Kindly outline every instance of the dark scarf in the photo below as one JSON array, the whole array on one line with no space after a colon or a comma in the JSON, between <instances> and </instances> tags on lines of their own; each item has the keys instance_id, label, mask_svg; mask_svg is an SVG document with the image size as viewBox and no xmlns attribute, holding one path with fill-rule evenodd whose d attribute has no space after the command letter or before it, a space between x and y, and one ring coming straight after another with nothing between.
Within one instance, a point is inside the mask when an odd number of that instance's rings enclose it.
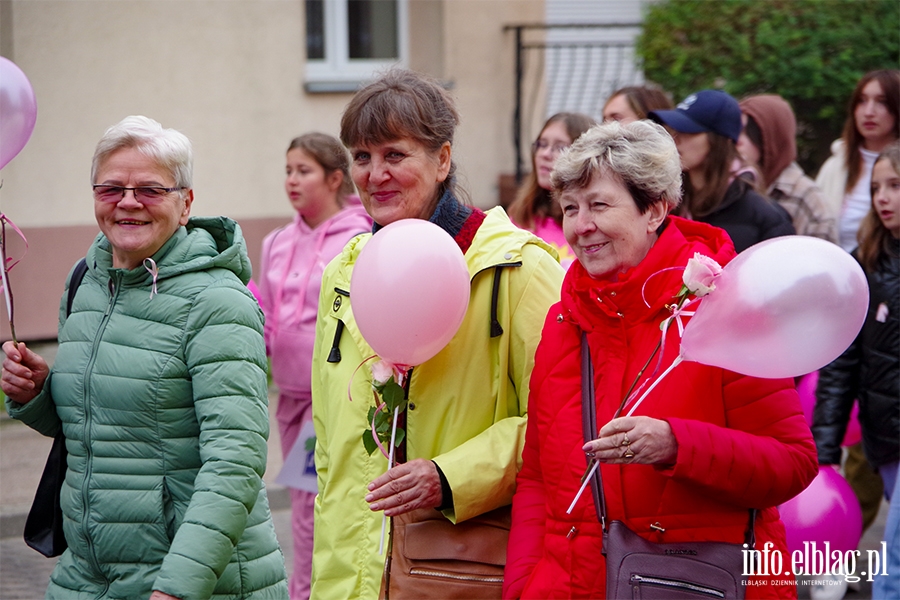
<instances>
[{"instance_id":1,"label":"dark scarf","mask_svg":"<svg viewBox=\"0 0 900 600\"><path fill-rule=\"evenodd\" d=\"M460 247L463 253L467 251L478 228L486 216L484 212L476 208L464 205L457 200L450 190L446 190L441 197L434 212L428 220L439 226L452 236ZM378 232L382 227L379 223L373 223L373 234Z\"/></svg>"}]
</instances>

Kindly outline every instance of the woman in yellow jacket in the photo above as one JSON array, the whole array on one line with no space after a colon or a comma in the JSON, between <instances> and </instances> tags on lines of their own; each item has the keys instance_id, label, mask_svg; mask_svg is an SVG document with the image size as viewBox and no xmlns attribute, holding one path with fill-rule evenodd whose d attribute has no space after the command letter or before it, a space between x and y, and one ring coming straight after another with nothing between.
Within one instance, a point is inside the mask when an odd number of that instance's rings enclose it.
<instances>
[{"instance_id":1,"label":"woman in yellow jacket","mask_svg":"<svg viewBox=\"0 0 900 600\"><path fill-rule=\"evenodd\" d=\"M458 117L452 101L440 84L408 71L394 70L358 92L342 117L341 138L352 154L351 173L365 207L375 222L374 231L402 218L423 218L439 225L455 238L464 254L471 280L469 308L458 332L439 354L413 369L407 385L405 460L387 472L387 460L378 452L368 455L361 440L373 401L370 369L357 367L374 352L363 339L354 320L349 290L354 263L371 235L357 236L326 269L323 279L313 361L313 415L317 439L315 458L319 485L315 517L312 598L375 598L379 593L387 553L379 554L382 514L393 517L416 510L439 510L451 523L459 523L510 503L523 448L528 385L541 326L549 306L558 299L563 272L553 250L534 235L514 227L500 207L484 212L459 202L450 147Z\"/></svg>"}]
</instances>

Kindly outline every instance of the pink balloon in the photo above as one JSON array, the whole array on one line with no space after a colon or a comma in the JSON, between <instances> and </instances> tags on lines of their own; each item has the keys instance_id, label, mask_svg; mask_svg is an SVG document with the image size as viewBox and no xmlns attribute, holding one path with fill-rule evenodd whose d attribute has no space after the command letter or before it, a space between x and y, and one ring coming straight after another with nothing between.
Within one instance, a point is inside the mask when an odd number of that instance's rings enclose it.
<instances>
[{"instance_id":1,"label":"pink balloon","mask_svg":"<svg viewBox=\"0 0 900 600\"><path fill-rule=\"evenodd\" d=\"M862 438L860 422L859 421L859 404L857 399L852 407L845 436L842 442L842 446L851 446L860 442Z\"/></svg>"},{"instance_id":2,"label":"pink balloon","mask_svg":"<svg viewBox=\"0 0 900 600\"><path fill-rule=\"evenodd\" d=\"M25 146L31 135L35 125L37 112L34 92L28 79L18 66L4 57L0 57L0 170L7 165Z\"/></svg>"},{"instance_id":3,"label":"pink balloon","mask_svg":"<svg viewBox=\"0 0 900 600\"><path fill-rule=\"evenodd\" d=\"M369 240L358 256L351 279L350 294L354 318L364 339L381 358L398 365L411 366L422 364L442 350L455 334L461 324L467 310L470 290L468 269L460 248L450 235L436 225L420 219L404 219L390 224L379 231Z\"/></svg>"},{"instance_id":4,"label":"pink balloon","mask_svg":"<svg viewBox=\"0 0 900 600\"><path fill-rule=\"evenodd\" d=\"M811 484L800 494L779 507L781 518L785 525L788 548L791 553L797 550L804 551L804 542L810 544L806 547L811 549L814 541L818 550L824 551L826 541L832 550L844 552L857 549L862 531L862 515L859 503L848 482L831 466L822 466L818 474Z\"/></svg>"},{"instance_id":5,"label":"pink balloon","mask_svg":"<svg viewBox=\"0 0 900 600\"><path fill-rule=\"evenodd\" d=\"M813 425L814 412L816 401L816 389L818 378L818 371L815 371L802 377L796 387L801 403L805 418L809 426ZM851 446L861 441L861 430L858 417L859 410L858 401L854 401L851 411L844 438L841 445L844 446Z\"/></svg>"},{"instance_id":6,"label":"pink balloon","mask_svg":"<svg viewBox=\"0 0 900 600\"><path fill-rule=\"evenodd\" d=\"M720 367L747 375L769 378L793 377L812 372L831 362L847 348L862 327L868 306L868 287L864 273L858 263L838 246L817 238L802 236L785 236L764 241L745 250L726 266L715 282L716 289L705 297L685 328L681 343L681 352L684 359Z\"/></svg>"}]
</instances>

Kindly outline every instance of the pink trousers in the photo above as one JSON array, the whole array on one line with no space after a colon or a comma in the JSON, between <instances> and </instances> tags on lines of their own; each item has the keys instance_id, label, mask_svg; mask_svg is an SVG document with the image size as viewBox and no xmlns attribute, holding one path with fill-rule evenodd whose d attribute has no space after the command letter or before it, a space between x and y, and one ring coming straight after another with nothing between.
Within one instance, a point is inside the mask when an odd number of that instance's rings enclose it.
<instances>
[{"instance_id":1,"label":"pink trousers","mask_svg":"<svg viewBox=\"0 0 900 600\"><path fill-rule=\"evenodd\" d=\"M315 494L289 487L292 510L293 568L289 584L290 600L308 600L310 593L311 567L312 563L314 506ZM287 457L295 442L305 422L312 420L311 396L302 397L292 396L280 392L276 414L280 433L283 457Z\"/></svg>"}]
</instances>

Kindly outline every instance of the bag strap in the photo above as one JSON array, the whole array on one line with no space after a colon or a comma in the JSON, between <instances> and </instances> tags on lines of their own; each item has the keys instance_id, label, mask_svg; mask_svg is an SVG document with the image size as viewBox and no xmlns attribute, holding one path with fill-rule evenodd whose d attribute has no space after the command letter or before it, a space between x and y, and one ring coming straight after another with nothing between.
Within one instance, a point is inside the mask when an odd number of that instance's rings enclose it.
<instances>
[{"instance_id":1,"label":"bag strap","mask_svg":"<svg viewBox=\"0 0 900 600\"><path fill-rule=\"evenodd\" d=\"M73 270L68 289L66 308L66 317L70 315L75 296L86 273L88 268L86 262L86 258L81 258L78 262Z\"/></svg>"},{"instance_id":2,"label":"bag strap","mask_svg":"<svg viewBox=\"0 0 900 600\"><path fill-rule=\"evenodd\" d=\"M582 404L582 417L583 435L586 442L595 439L597 435L597 425L593 368L586 333L582 332L581 342ZM598 520L606 531L606 508L599 465L595 470L590 482L595 510ZM590 466L594 459L586 457L586 463Z\"/></svg>"},{"instance_id":3,"label":"bag strap","mask_svg":"<svg viewBox=\"0 0 900 600\"><path fill-rule=\"evenodd\" d=\"M584 438L586 443L597 438L597 427L593 367L586 332L582 331L581 341L582 391L582 421ZM605 498L603 490L601 468L596 468L590 482L596 512L604 532L607 531L607 516ZM755 523L757 508L749 509L749 520L745 536L745 544L747 548L755 548ZM589 464L594 459L587 459Z\"/></svg>"}]
</instances>

